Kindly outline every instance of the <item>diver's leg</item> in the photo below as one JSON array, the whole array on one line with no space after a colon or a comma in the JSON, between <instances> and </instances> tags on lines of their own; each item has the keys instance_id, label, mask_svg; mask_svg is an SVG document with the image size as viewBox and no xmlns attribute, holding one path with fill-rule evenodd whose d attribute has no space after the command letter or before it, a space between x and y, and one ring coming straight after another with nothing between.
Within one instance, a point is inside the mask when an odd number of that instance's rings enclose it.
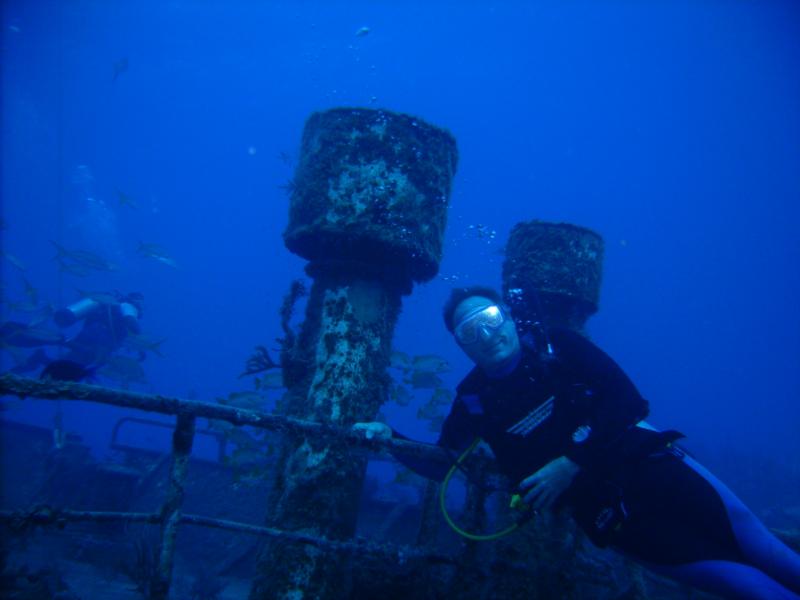
<instances>
[{"instance_id":1,"label":"diver's leg","mask_svg":"<svg viewBox=\"0 0 800 600\"><path fill-rule=\"evenodd\" d=\"M613 544L614 548L652 571L693 587L726 598L741 600L800 600L800 596L757 567L740 562L744 557L736 547L737 543L734 536L719 530L721 520L708 511L716 505L718 511L724 510L714 491L706 481L702 483L709 489L699 499L698 505L705 506L706 515L711 524L711 530L706 529L685 511L681 518L668 508L677 504L673 498L659 509L656 502L650 502L650 509L642 510L642 504L631 505L629 517L624 523ZM683 466L684 470L702 482L698 474ZM642 500L641 496L633 500Z\"/></svg>"},{"instance_id":2,"label":"diver's leg","mask_svg":"<svg viewBox=\"0 0 800 600\"><path fill-rule=\"evenodd\" d=\"M11 372L17 374L23 374L31 372L40 368L50 363L52 361L43 348L37 348L25 361L17 365L11 369Z\"/></svg>"},{"instance_id":3,"label":"diver's leg","mask_svg":"<svg viewBox=\"0 0 800 600\"><path fill-rule=\"evenodd\" d=\"M727 561L698 561L680 565L645 565L653 571L702 590L735 600L800 600L800 596L782 585L757 568L739 563Z\"/></svg>"},{"instance_id":4,"label":"diver's leg","mask_svg":"<svg viewBox=\"0 0 800 600\"><path fill-rule=\"evenodd\" d=\"M723 501L733 531L742 552L751 564L796 593L800 595L800 555L794 552L774 536L752 512L734 495L732 491L701 465L686 455L684 462L701 476L713 487Z\"/></svg>"}]
</instances>

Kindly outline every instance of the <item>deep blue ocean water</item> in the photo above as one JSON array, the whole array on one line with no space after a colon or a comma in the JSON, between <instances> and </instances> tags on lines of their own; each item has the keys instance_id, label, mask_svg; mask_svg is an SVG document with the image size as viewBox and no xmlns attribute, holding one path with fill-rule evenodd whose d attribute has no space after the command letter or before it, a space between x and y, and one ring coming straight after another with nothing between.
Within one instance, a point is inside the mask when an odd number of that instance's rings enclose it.
<instances>
[{"instance_id":1,"label":"deep blue ocean water","mask_svg":"<svg viewBox=\"0 0 800 600\"><path fill-rule=\"evenodd\" d=\"M26 268L2 260L3 319L16 318L6 304L25 298L25 279L56 307L77 299L77 289L139 291L145 295L144 332L165 339L162 358L150 355L143 365L149 382L133 388L208 401L251 384L236 378L255 344L277 347L280 302L291 280L303 276L304 261L290 254L281 243L289 203L283 186L292 177L304 122L312 112L344 105L406 112L453 132L460 152L440 275L405 298L393 346L410 354L439 354L453 365L444 382L452 389L469 367L441 324L440 307L454 281L499 284L503 245L513 224L536 218L584 225L603 235L606 245L601 310L589 323L590 336L619 362L651 403L653 425L683 430L701 459L724 473L736 472L739 454L777 463L798 481L800 405L800 11L795 2L305 2L77 1L7 0L2 7L2 249ZM65 429L79 433L102 457L117 409L69 403L63 407ZM120 269L79 277L59 272L51 241L103 254ZM50 426L56 409L52 402L4 400L4 418ZM437 436L415 417L422 394L409 407L385 407L391 425L421 440ZM139 242L161 244L178 268L138 255ZM138 443L165 445L168 438L149 434ZM14 365L9 353L1 352L2 370ZM120 203L120 190L137 205Z\"/></svg>"}]
</instances>

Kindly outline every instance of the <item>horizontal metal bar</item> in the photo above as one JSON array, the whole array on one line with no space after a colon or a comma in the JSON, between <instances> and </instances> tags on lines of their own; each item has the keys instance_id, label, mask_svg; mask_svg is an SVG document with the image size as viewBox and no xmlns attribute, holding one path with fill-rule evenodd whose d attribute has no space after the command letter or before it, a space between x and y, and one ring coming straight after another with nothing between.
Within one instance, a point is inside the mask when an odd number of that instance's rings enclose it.
<instances>
[{"instance_id":1,"label":"horizontal metal bar","mask_svg":"<svg viewBox=\"0 0 800 600\"><path fill-rule=\"evenodd\" d=\"M196 515L182 514L179 520L180 525L192 525L276 538L312 545L336 552L365 553L384 556L400 562L411 559L420 559L436 563L457 564L457 558L446 555L406 546L373 543L362 538L356 538L350 541L330 540L326 538L298 532L291 532L265 526L260 526ZM121 521L152 524L156 525L161 523L162 517L159 513L146 513L83 511L53 508L48 506L38 506L28 511L18 511L0 510L0 523L4 523L14 530L21 531L34 526L54 526L60 529L70 522L87 522L104 523Z\"/></svg>"},{"instance_id":2,"label":"horizontal metal bar","mask_svg":"<svg viewBox=\"0 0 800 600\"><path fill-rule=\"evenodd\" d=\"M223 420L236 425L246 425L291 435L326 436L337 438L349 445L380 453L396 453L448 464L453 462L442 449L432 445L391 438L387 440L375 438L367 440L363 435L348 428L337 427L332 425L226 406L219 404L185 400L174 397L141 393L81 383L33 379L8 373L0 376L0 395L13 395L23 398L53 399L87 401L171 415L194 415L202 418Z\"/></svg>"}]
</instances>

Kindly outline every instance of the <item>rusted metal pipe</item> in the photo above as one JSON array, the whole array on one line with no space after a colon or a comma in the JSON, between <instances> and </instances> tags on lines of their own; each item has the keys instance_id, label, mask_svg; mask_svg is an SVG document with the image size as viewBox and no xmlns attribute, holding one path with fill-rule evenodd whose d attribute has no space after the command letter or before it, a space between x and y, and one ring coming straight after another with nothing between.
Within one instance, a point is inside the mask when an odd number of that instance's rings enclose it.
<instances>
[{"instance_id":1,"label":"rusted metal pipe","mask_svg":"<svg viewBox=\"0 0 800 600\"><path fill-rule=\"evenodd\" d=\"M173 461L170 472L169 488L167 492L167 497L161 509L161 540L159 552L159 563L156 575L156 579L151 586L150 596L151 600L163 600L168 598L171 581L177 529L181 519L182 507L185 494L185 484L193 442L195 427L195 419L194 415L178 414L172 442Z\"/></svg>"},{"instance_id":2,"label":"rusted metal pipe","mask_svg":"<svg viewBox=\"0 0 800 600\"><path fill-rule=\"evenodd\" d=\"M170 415L186 414L204 418L224 420L235 425L247 425L287 435L336 438L353 447L377 453L402 454L448 464L452 462L444 451L435 446L397 439L365 439L363 435L345 427L339 427L329 424L210 403L185 400L175 397L147 394L80 383L48 381L23 377L12 374L5 374L0 377L0 395L14 395L21 398L29 398L87 401Z\"/></svg>"},{"instance_id":3,"label":"rusted metal pipe","mask_svg":"<svg viewBox=\"0 0 800 600\"><path fill-rule=\"evenodd\" d=\"M309 544L329 551L356 554L362 553L383 557L390 560L418 559L436 563L455 564L459 558L425 549L401 545L371 542L362 538L354 538L348 541L332 540L299 532L284 531L279 529L198 515L182 513L179 519L180 525L191 525ZM84 511L56 508L44 505L40 505L25 511L0 510L0 522L16 533L22 533L31 528L38 527L56 527L60 529L73 522L111 523L122 522L158 525L162 520L162 515L158 513L142 513L99 511Z\"/></svg>"}]
</instances>

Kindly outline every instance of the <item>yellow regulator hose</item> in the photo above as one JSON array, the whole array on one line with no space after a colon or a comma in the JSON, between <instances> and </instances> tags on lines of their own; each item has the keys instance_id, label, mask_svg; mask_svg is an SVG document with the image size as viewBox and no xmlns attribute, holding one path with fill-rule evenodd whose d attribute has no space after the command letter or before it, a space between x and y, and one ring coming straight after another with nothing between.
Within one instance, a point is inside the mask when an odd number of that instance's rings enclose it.
<instances>
[{"instance_id":1,"label":"yellow regulator hose","mask_svg":"<svg viewBox=\"0 0 800 600\"><path fill-rule=\"evenodd\" d=\"M458 534L470 540L477 541L489 541L498 539L505 536L517 529L519 524L515 523L503 530L492 534L475 534L466 531L457 526L448 514L445 503L446 493L450 480L458 468L467 457L481 441L481 437L476 437L471 444L461 455L453 465L448 472L440 487L439 496L440 509L448 525Z\"/></svg>"}]
</instances>

